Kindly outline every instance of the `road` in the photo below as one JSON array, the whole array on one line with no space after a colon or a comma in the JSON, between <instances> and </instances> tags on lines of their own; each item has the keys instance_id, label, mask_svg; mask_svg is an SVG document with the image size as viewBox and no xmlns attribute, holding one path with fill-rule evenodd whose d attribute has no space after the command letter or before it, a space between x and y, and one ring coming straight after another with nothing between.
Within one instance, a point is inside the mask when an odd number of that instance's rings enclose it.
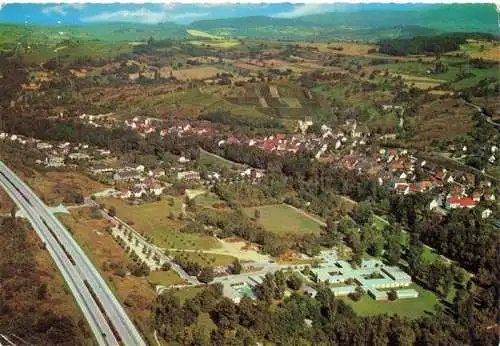
<instances>
[{"instance_id":1,"label":"road","mask_svg":"<svg viewBox=\"0 0 500 346\"><path fill-rule=\"evenodd\" d=\"M6 336L2 334L0 334L0 346L7 345L11 346L15 346L17 345L13 342Z\"/></svg>"},{"instance_id":2,"label":"road","mask_svg":"<svg viewBox=\"0 0 500 346\"><path fill-rule=\"evenodd\" d=\"M491 124L497 127L500 127L500 123L495 122L491 117L486 114L484 108L473 103L469 102L462 98L461 97L460 101L465 103L465 104L470 106L480 112L483 117L485 117L486 121Z\"/></svg>"},{"instance_id":3,"label":"road","mask_svg":"<svg viewBox=\"0 0 500 346\"><path fill-rule=\"evenodd\" d=\"M118 345L119 341L126 345L145 345L144 341L122 307L97 270L86 255L59 220L49 211L47 207L19 177L0 161L0 184L18 206L25 214L39 236L45 243L49 252L61 272L89 323L98 343L102 345ZM92 289L100 304L100 309L87 286Z\"/></svg>"}]
</instances>

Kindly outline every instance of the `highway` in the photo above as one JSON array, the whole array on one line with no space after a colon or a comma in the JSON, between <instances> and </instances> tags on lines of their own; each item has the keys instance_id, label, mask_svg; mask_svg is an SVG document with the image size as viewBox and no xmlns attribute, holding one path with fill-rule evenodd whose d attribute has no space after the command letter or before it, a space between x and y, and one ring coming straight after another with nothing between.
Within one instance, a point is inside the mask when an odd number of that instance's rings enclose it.
<instances>
[{"instance_id":1,"label":"highway","mask_svg":"<svg viewBox=\"0 0 500 346\"><path fill-rule=\"evenodd\" d=\"M0 184L18 206L25 214L39 236L45 243L49 252L62 273L93 331L97 341L101 345L116 345L120 344L138 346L145 345L144 341L128 316L97 270L73 238L59 220L49 211L47 207L19 177L0 161ZM100 309L87 285L92 289L100 304Z\"/></svg>"}]
</instances>

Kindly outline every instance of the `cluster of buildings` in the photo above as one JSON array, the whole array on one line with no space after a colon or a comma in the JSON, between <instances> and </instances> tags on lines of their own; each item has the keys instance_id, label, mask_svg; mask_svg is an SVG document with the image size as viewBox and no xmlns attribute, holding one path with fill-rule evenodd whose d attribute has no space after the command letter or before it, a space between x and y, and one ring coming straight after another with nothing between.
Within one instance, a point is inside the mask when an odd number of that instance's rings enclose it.
<instances>
[{"instance_id":1,"label":"cluster of buildings","mask_svg":"<svg viewBox=\"0 0 500 346\"><path fill-rule=\"evenodd\" d=\"M148 135L159 131L161 136L176 135L180 137L190 135L212 135L216 133L216 130L211 127L209 123L194 126L188 121L179 121L170 126L164 126L162 120L150 118L142 118L137 116L129 120L124 120L124 125L129 128L136 130L143 135Z\"/></svg>"},{"instance_id":2,"label":"cluster of buildings","mask_svg":"<svg viewBox=\"0 0 500 346\"><path fill-rule=\"evenodd\" d=\"M117 120L113 117L113 113L112 113L93 115L83 113L79 117L80 120L88 125L98 128L98 127L102 127L111 128L114 123Z\"/></svg>"},{"instance_id":3,"label":"cluster of buildings","mask_svg":"<svg viewBox=\"0 0 500 346\"><path fill-rule=\"evenodd\" d=\"M218 146L236 144L259 148L266 152L283 153L313 152L318 161L372 176L378 181L379 185L391 188L398 194L427 193L431 191L439 191L429 208L444 212L452 209L463 208L474 208L482 198L488 202L495 200L494 191L490 189L475 189L475 176L469 173L449 171L435 164L415 157L405 149L376 147L371 145L371 134L368 129L358 125L356 121L351 119L346 120L345 124L334 130L326 125L322 125L319 133L307 133L308 127L313 125L309 118L299 122L299 128L302 133L292 134L278 134L262 137L238 138L233 135L218 141ZM208 125L202 125L195 127L186 121L161 130L161 136L174 134L180 136L192 134L213 136L217 132ZM156 131L150 119L142 120L136 117L130 121L126 121L126 125L146 134ZM179 173L179 179L198 180L198 176L191 172ZM396 106L384 105L384 110L393 110ZM390 134L380 138L381 142L390 139ZM448 193L441 191L448 189L452 190Z\"/></svg>"},{"instance_id":4,"label":"cluster of buildings","mask_svg":"<svg viewBox=\"0 0 500 346\"><path fill-rule=\"evenodd\" d=\"M322 125L320 133L307 133L307 128L312 125L312 121L306 119L305 121L299 121L299 128L302 133L292 134L286 134L280 133L273 135L262 137L256 137L241 139L232 136L224 140L218 142L219 147L225 144L239 144L259 148L266 152L283 153L290 152L294 153L307 151L315 153L316 159L324 158L328 152L337 152L352 151L356 148L366 146L369 142L370 133L366 128L358 127L357 123L353 120L348 120L338 131L334 131L326 125Z\"/></svg>"},{"instance_id":5,"label":"cluster of buildings","mask_svg":"<svg viewBox=\"0 0 500 346\"><path fill-rule=\"evenodd\" d=\"M83 161L87 162L94 158L103 158L108 156L112 153L108 150L97 148L91 148L86 143L73 144L69 142L53 142L43 141L39 139L24 136L15 134L10 134L2 132L0 135L0 140L8 141L25 146L30 146L37 149L41 154L46 157L42 160L40 159L36 161L38 164L43 165L48 168L56 168L65 166L68 164L76 164Z\"/></svg>"},{"instance_id":6,"label":"cluster of buildings","mask_svg":"<svg viewBox=\"0 0 500 346\"><path fill-rule=\"evenodd\" d=\"M324 251L320 255L324 262L320 263L319 267L310 269L318 282L324 282L331 285L331 289L335 296L343 296L355 293L360 290L367 293L374 299L380 301L388 300L388 294L389 290L395 290L397 298L414 298L418 297L418 291L409 287L412 283L411 277L398 267L392 266L387 266L378 259L364 260L359 267L354 268L350 263L340 260L336 260L329 255L329 251Z\"/></svg>"}]
</instances>

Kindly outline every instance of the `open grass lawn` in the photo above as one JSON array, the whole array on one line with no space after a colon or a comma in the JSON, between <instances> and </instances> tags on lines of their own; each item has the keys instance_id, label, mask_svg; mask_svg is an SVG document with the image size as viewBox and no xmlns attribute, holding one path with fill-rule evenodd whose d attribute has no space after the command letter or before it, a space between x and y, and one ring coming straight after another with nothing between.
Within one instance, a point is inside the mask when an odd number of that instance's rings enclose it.
<instances>
[{"instance_id":1,"label":"open grass lawn","mask_svg":"<svg viewBox=\"0 0 500 346\"><path fill-rule=\"evenodd\" d=\"M195 37L199 37L207 40L198 41L196 40L189 41L191 44L200 46L201 45L205 45L218 48L228 48L233 47L240 44L240 42L236 40L229 39L225 39L224 37L211 34L207 32L193 29L186 30L188 34Z\"/></svg>"},{"instance_id":2,"label":"open grass lawn","mask_svg":"<svg viewBox=\"0 0 500 346\"><path fill-rule=\"evenodd\" d=\"M500 61L500 52L499 47L497 42L493 42L473 40L468 40L468 42L460 46L460 51L464 51L470 56L474 58L481 58L491 60L495 60Z\"/></svg>"},{"instance_id":3,"label":"open grass lawn","mask_svg":"<svg viewBox=\"0 0 500 346\"><path fill-rule=\"evenodd\" d=\"M247 208L244 209L245 214L250 218L254 218L255 210L257 208L260 212L260 218L258 221L267 231L279 234L293 234L316 233L321 233L321 226L313 220L284 204L280 204L278 205L270 205L257 207Z\"/></svg>"},{"instance_id":4,"label":"open grass lawn","mask_svg":"<svg viewBox=\"0 0 500 346\"><path fill-rule=\"evenodd\" d=\"M500 179L500 166L496 166L490 165L492 166L488 166L487 170L486 168L486 173L498 179Z\"/></svg>"},{"instance_id":5,"label":"open grass lawn","mask_svg":"<svg viewBox=\"0 0 500 346\"><path fill-rule=\"evenodd\" d=\"M101 191L109 187L93 180L83 174L76 172L58 172L55 171L37 175L33 178L27 178L28 183L47 204L55 204L62 203L65 198L70 201L73 193L81 193L84 197L96 192Z\"/></svg>"},{"instance_id":6,"label":"open grass lawn","mask_svg":"<svg viewBox=\"0 0 500 346\"><path fill-rule=\"evenodd\" d=\"M209 192L202 194L195 197L195 201L197 205L203 207L207 208L211 208L213 204L219 203L223 203L224 201L220 199L218 195L214 193L210 192Z\"/></svg>"},{"instance_id":7,"label":"open grass lawn","mask_svg":"<svg viewBox=\"0 0 500 346\"><path fill-rule=\"evenodd\" d=\"M222 40L223 38L223 37L211 34L207 32L193 29L189 29L187 30L186 30L188 34L192 35L190 36L200 37L217 40Z\"/></svg>"},{"instance_id":8,"label":"open grass lawn","mask_svg":"<svg viewBox=\"0 0 500 346\"><path fill-rule=\"evenodd\" d=\"M185 258L198 263L203 267L210 266L212 267L231 264L236 259L233 257L228 255L216 254L205 253L191 252L187 252L170 251L170 255L174 257L179 254Z\"/></svg>"},{"instance_id":9,"label":"open grass lawn","mask_svg":"<svg viewBox=\"0 0 500 346\"><path fill-rule=\"evenodd\" d=\"M292 108L302 108L302 106L300 102L297 98L291 97L284 97L280 99L289 107Z\"/></svg>"},{"instance_id":10,"label":"open grass lawn","mask_svg":"<svg viewBox=\"0 0 500 346\"><path fill-rule=\"evenodd\" d=\"M203 46L219 48L231 48L239 45L240 43L239 41L233 40L210 40L204 41L192 40L188 42L190 43L197 46Z\"/></svg>"},{"instance_id":11,"label":"open grass lawn","mask_svg":"<svg viewBox=\"0 0 500 346\"><path fill-rule=\"evenodd\" d=\"M176 288L171 290L175 296L179 297L181 303L183 303L188 299L192 298L205 289L205 286L192 286L190 287Z\"/></svg>"},{"instance_id":12,"label":"open grass lawn","mask_svg":"<svg viewBox=\"0 0 500 346\"><path fill-rule=\"evenodd\" d=\"M469 70L474 76L452 83L452 86L456 88L466 88L471 87L478 83L481 79L494 77L499 78L500 76L500 72L497 68L481 69L473 68Z\"/></svg>"},{"instance_id":13,"label":"open grass lawn","mask_svg":"<svg viewBox=\"0 0 500 346\"><path fill-rule=\"evenodd\" d=\"M217 240L211 237L193 234L183 233L178 230L185 224L185 221L178 220L177 217L181 211L182 198L174 198L174 205L170 206L168 202L169 197L163 197L162 201L146 203L138 206L130 205L121 199L111 198L98 199L99 203L104 203L107 208L113 205L116 209L116 216L121 219L133 227L139 232L152 236L154 243L160 247L165 248L188 249L209 249L219 247ZM177 219L171 220L169 217L171 211Z\"/></svg>"},{"instance_id":14,"label":"open grass lawn","mask_svg":"<svg viewBox=\"0 0 500 346\"><path fill-rule=\"evenodd\" d=\"M151 283L156 286L156 285L171 286L169 285L183 284L184 282L175 271L171 269L172 270L166 271L159 271L151 272L148 278Z\"/></svg>"},{"instance_id":15,"label":"open grass lawn","mask_svg":"<svg viewBox=\"0 0 500 346\"><path fill-rule=\"evenodd\" d=\"M233 169L237 170L238 169L244 169L248 167L246 165L231 161L219 156L204 150L200 148L199 156L198 160L204 165L205 165L221 169L224 168Z\"/></svg>"},{"instance_id":16,"label":"open grass lawn","mask_svg":"<svg viewBox=\"0 0 500 346\"><path fill-rule=\"evenodd\" d=\"M354 310L358 315L367 316L382 314L396 315L412 318L417 318L428 312L432 313L434 310L434 305L439 302L439 298L432 292L424 289L416 284L413 284L409 287L419 291L419 297L417 298L399 299L395 301L376 301L367 294L363 295L357 303L348 297L340 297L340 299L352 306Z\"/></svg>"}]
</instances>

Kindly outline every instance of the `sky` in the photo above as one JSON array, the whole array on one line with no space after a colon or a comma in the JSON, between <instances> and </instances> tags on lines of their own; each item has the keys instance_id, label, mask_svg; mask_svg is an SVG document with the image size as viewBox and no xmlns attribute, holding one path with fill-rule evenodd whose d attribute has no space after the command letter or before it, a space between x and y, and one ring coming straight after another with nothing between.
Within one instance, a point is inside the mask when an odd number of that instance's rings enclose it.
<instances>
[{"instance_id":1,"label":"sky","mask_svg":"<svg viewBox=\"0 0 500 346\"><path fill-rule=\"evenodd\" d=\"M200 20L233 17L256 16L266 16L284 18L292 18L307 15L336 11L350 11L368 6L379 9L392 8L402 8L406 5L387 4L383 5L351 4L320 4L316 3L302 4L281 3L239 4L204 4L168 3L160 4L156 3L132 4L91 4L87 3L61 4L54 3L44 4L6 4L0 11L0 22L50 25L51 24L84 24L118 22L123 22L147 24L156 24L169 21L181 24L188 24L194 21Z\"/></svg>"}]
</instances>

